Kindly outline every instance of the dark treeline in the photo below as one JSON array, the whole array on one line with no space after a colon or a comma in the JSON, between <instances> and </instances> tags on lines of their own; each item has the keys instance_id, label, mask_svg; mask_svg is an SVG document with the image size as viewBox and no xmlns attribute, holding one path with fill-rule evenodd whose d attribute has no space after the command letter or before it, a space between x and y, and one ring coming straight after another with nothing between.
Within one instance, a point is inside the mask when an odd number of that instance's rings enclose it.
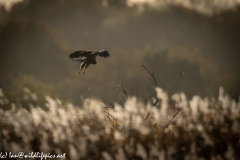
<instances>
[{"instance_id":1,"label":"dark treeline","mask_svg":"<svg viewBox=\"0 0 240 160\"><path fill-rule=\"evenodd\" d=\"M144 12L139 12L136 7L129 8L124 1L109 1L108 7L104 7L101 1L90 0L86 1L70 0L72 1L26 0L24 2L14 5L11 12L6 12L2 6L0 13L0 76L0 86L8 96L17 101L21 101L23 88L27 87L38 94L39 98L43 100L45 95L54 96L77 104L81 102L80 98L105 96L108 101L118 101L121 97L121 91L111 89L122 82L129 95L137 95L148 99L152 97L154 93L153 88L154 84L147 72L142 68L141 64L147 66L149 70L154 71L159 86L167 91L172 89L179 77L180 67L183 73L182 78L175 91L184 91L190 99L195 94L202 96L216 96L219 86L223 86L232 97L237 99L239 95L240 79L239 53L240 49L240 7L211 16L204 16L194 11L175 6L163 11L146 8ZM109 59L98 58L98 65L88 67L85 76L77 75L79 63L71 61L68 57L69 53L80 49L90 49L94 51L105 49L109 51L111 55Z\"/></svg>"}]
</instances>

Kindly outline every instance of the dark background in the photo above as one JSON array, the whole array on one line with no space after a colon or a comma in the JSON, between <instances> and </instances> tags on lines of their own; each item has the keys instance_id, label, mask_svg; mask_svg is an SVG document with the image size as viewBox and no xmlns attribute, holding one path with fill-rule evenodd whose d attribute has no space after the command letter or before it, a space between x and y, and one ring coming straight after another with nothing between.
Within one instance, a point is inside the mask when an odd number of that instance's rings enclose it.
<instances>
[{"instance_id":1,"label":"dark background","mask_svg":"<svg viewBox=\"0 0 240 160\"><path fill-rule=\"evenodd\" d=\"M153 9L146 5L142 11L137 6L129 7L125 0L120 1L114 0L104 1L88 0L84 1L74 0L67 1L61 0L26 0L14 5L10 11L6 11L3 5L0 10L0 87L12 101L21 102L24 88L26 87L38 94L38 99L44 103L46 94L76 104L81 104L81 98L98 97L105 95L106 100L110 102L121 100L121 91L112 88L122 83L129 95L134 95L148 99L154 96L153 81L140 64L144 64L150 71L154 71L159 86L167 91L171 90L178 80L181 67L182 77L174 92L183 92L190 98L194 95L199 95L203 97L217 97L221 85L231 97L238 100L240 91L240 68L239 64L240 58L240 6L235 6L229 9L221 10L213 7L211 14L192 9L186 8L180 5L169 5L164 9ZM68 57L71 52L82 49L89 49L95 51L104 49L109 51L111 57L106 59L98 57L98 65L91 65L86 71L85 75L78 75L79 63L71 61Z\"/></svg>"}]
</instances>

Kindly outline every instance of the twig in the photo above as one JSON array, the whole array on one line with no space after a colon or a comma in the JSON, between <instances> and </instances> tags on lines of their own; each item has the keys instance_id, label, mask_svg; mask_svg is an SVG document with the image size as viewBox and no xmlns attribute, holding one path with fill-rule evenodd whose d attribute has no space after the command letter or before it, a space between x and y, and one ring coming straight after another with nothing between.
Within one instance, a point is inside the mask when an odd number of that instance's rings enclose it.
<instances>
[{"instance_id":1,"label":"twig","mask_svg":"<svg viewBox=\"0 0 240 160\"><path fill-rule=\"evenodd\" d=\"M102 103L103 101L105 105L107 108L107 104L103 97L105 96L103 96L99 97L102 99Z\"/></svg>"},{"instance_id":2,"label":"twig","mask_svg":"<svg viewBox=\"0 0 240 160\"><path fill-rule=\"evenodd\" d=\"M108 107L114 109L114 105L111 103L108 104L112 107Z\"/></svg>"},{"instance_id":3,"label":"twig","mask_svg":"<svg viewBox=\"0 0 240 160\"><path fill-rule=\"evenodd\" d=\"M158 97L153 105L154 106L158 105L157 104L160 100Z\"/></svg>"},{"instance_id":4,"label":"twig","mask_svg":"<svg viewBox=\"0 0 240 160\"><path fill-rule=\"evenodd\" d=\"M143 68L148 72L153 79L156 87L158 87L154 74L154 70L152 74L142 63ZM177 82L173 88L166 93L168 93L172 92L177 86L180 81L180 80L182 77L182 72L180 67L180 74ZM157 96L155 103L152 105L154 106L158 105L157 104L160 100Z\"/></svg>"},{"instance_id":5,"label":"twig","mask_svg":"<svg viewBox=\"0 0 240 160\"><path fill-rule=\"evenodd\" d=\"M155 123L152 129L153 131L157 125L157 123Z\"/></svg>"},{"instance_id":6,"label":"twig","mask_svg":"<svg viewBox=\"0 0 240 160\"><path fill-rule=\"evenodd\" d=\"M153 79L156 87L158 87L154 74L154 70L152 74L142 63L143 68L148 72ZM156 99L156 100L153 105L154 106L156 106L160 100L157 96Z\"/></svg>"},{"instance_id":7,"label":"twig","mask_svg":"<svg viewBox=\"0 0 240 160\"><path fill-rule=\"evenodd\" d=\"M103 97L105 96L103 96L99 97L103 100L101 101L104 102L105 106L104 108L112 108L110 109L114 110L114 105L111 103L107 103L104 99ZM107 107L110 105L112 107Z\"/></svg>"},{"instance_id":8,"label":"twig","mask_svg":"<svg viewBox=\"0 0 240 160\"><path fill-rule=\"evenodd\" d=\"M150 114L150 111L144 120L145 121L146 121Z\"/></svg>"},{"instance_id":9,"label":"twig","mask_svg":"<svg viewBox=\"0 0 240 160\"><path fill-rule=\"evenodd\" d=\"M128 95L126 91L123 86L123 81L120 86L115 87L112 89L120 89L118 90L123 91L121 92L125 94L125 98L124 100L122 96L122 100L121 100L117 103L122 103L125 99L125 102L128 98Z\"/></svg>"},{"instance_id":10,"label":"twig","mask_svg":"<svg viewBox=\"0 0 240 160\"><path fill-rule=\"evenodd\" d=\"M109 103L112 107L108 107L106 101L104 100L103 95L101 98L105 105L105 109L107 110L103 111L106 113L109 120L113 127L113 128L117 128L117 119L109 113L109 112L108 108L110 108L114 110L114 108L113 104ZM116 126L114 126L114 124L112 122L113 120L116 121Z\"/></svg>"},{"instance_id":11,"label":"twig","mask_svg":"<svg viewBox=\"0 0 240 160\"><path fill-rule=\"evenodd\" d=\"M115 120L113 116L109 113L108 108L107 107L107 111L108 112L104 111L109 115L107 116L111 124L112 124L113 128L115 128L114 124L113 124L111 119L110 116L113 117L114 121Z\"/></svg>"},{"instance_id":12,"label":"twig","mask_svg":"<svg viewBox=\"0 0 240 160\"><path fill-rule=\"evenodd\" d=\"M179 78L177 82L174 87L170 90L167 92L169 93L173 91L177 86L180 81L180 80L182 76L182 72L180 67L180 73Z\"/></svg>"},{"instance_id":13,"label":"twig","mask_svg":"<svg viewBox=\"0 0 240 160\"><path fill-rule=\"evenodd\" d=\"M116 120L116 118L110 114L108 110L106 111L104 111L107 115L111 117L115 120Z\"/></svg>"},{"instance_id":14,"label":"twig","mask_svg":"<svg viewBox=\"0 0 240 160\"><path fill-rule=\"evenodd\" d=\"M169 125L175 117L176 117L179 112L180 112L181 108L179 108L177 112L176 112L172 118L167 124L165 127L166 128L168 128Z\"/></svg>"},{"instance_id":15,"label":"twig","mask_svg":"<svg viewBox=\"0 0 240 160\"><path fill-rule=\"evenodd\" d=\"M142 65L144 68L150 75L153 79L156 87L158 87L154 74L154 70L152 74L142 63Z\"/></svg>"}]
</instances>

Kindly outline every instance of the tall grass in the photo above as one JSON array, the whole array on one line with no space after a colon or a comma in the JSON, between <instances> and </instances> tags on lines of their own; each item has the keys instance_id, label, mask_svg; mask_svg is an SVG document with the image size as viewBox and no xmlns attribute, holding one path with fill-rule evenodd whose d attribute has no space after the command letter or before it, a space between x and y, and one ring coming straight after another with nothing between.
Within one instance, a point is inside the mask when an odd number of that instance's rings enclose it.
<instances>
[{"instance_id":1,"label":"tall grass","mask_svg":"<svg viewBox=\"0 0 240 160\"><path fill-rule=\"evenodd\" d=\"M33 98L37 102L37 96L29 91L24 96L29 105L29 111L21 106L21 104L15 104L9 101L0 89L0 132L1 136L0 143L0 151L14 153L23 152L27 153L32 152L41 152L55 154L59 154L66 153L66 159L105 159L110 160L115 159L119 160L130 159L159 159L163 160L172 159L227 159L231 160L240 159L240 103L230 99L228 95L220 87L219 96L211 99L195 96L190 100L187 99L184 93L177 93L170 97L165 91L160 88L156 88L157 97L162 100L154 107L150 102L143 102L135 97L129 97L124 104L114 104L114 109L105 109L105 104L98 99L85 99L83 105L79 107L64 103L57 99L46 97L46 102L47 111L40 106L31 104ZM8 105L9 109L2 109Z\"/></svg>"}]
</instances>

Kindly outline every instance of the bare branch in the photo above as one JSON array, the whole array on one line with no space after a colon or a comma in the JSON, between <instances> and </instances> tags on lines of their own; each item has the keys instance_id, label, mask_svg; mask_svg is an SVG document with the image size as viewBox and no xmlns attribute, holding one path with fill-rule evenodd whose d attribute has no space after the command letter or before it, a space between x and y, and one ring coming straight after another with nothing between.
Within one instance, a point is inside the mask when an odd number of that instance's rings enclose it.
<instances>
[{"instance_id":1,"label":"bare branch","mask_svg":"<svg viewBox=\"0 0 240 160\"><path fill-rule=\"evenodd\" d=\"M176 112L172 118L167 124L165 127L165 128L169 128L168 127L172 121L177 115L180 111L181 109L180 107L177 112Z\"/></svg>"},{"instance_id":2,"label":"bare branch","mask_svg":"<svg viewBox=\"0 0 240 160\"><path fill-rule=\"evenodd\" d=\"M154 70L152 74L142 63L143 68L148 72L153 79L156 87L158 87L154 74ZM156 100L153 104L153 106L156 106L160 100L157 96L156 99Z\"/></svg>"},{"instance_id":3,"label":"bare branch","mask_svg":"<svg viewBox=\"0 0 240 160\"><path fill-rule=\"evenodd\" d=\"M108 103L105 101L103 97L105 96L103 96L99 97L103 100L101 101L104 102L105 106L104 108L109 108L113 109L114 111L114 105L112 103ZM109 106L110 104L110 107Z\"/></svg>"},{"instance_id":4,"label":"bare branch","mask_svg":"<svg viewBox=\"0 0 240 160\"><path fill-rule=\"evenodd\" d=\"M111 106L112 107L108 107L107 104L104 98L102 97L104 96L99 97L101 98L105 105L105 107L103 107L107 110L103 111L106 113L110 123L112 124L113 128L117 128L117 123L115 127L114 124L112 122L113 120L117 122L117 119L109 113L109 112L108 108L114 109L114 108L113 104L109 103Z\"/></svg>"},{"instance_id":5,"label":"bare branch","mask_svg":"<svg viewBox=\"0 0 240 160\"><path fill-rule=\"evenodd\" d=\"M154 70L152 74L142 63L143 68L148 72L153 79L156 87L158 87L154 74ZM170 90L167 92L169 93L173 91L177 86L180 81L180 80L182 76L182 72L180 67L180 74L177 82L174 87ZM156 99L156 100L153 105L154 106L156 106L160 100L157 96Z\"/></svg>"},{"instance_id":6,"label":"bare branch","mask_svg":"<svg viewBox=\"0 0 240 160\"><path fill-rule=\"evenodd\" d=\"M156 106L160 100L159 98L156 98L156 100L153 105L154 106Z\"/></svg>"},{"instance_id":7,"label":"bare branch","mask_svg":"<svg viewBox=\"0 0 240 160\"><path fill-rule=\"evenodd\" d=\"M108 104L110 105L112 109L114 109L114 105L111 103Z\"/></svg>"},{"instance_id":8,"label":"bare branch","mask_svg":"<svg viewBox=\"0 0 240 160\"><path fill-rule=\"evenodd\" d=\"M120 89L118 90L122 91L123 95L124 93L126 98L124 100L122 96L122 100L121 100L117 103L122 103L124 101L128 99L128 95L126 91L123 86L123 81L120 86L115 87L112 89Z\"/></svg>"},{"instance_id":9,"label":"bare branch","mask_svg":"<svg viewBox=\"0 0 240 160\"><path fill-rule=\"evenodd\" d=\"M177 86L180 81L180 80L182 76L182 72L180 67L180 73L179 78L177 82L174 87L170 90L167 92L169 93L173 91Z\"/></svg>"},{"instance_id":10,"label":"bare branch","mask_svg":"<svg viewBox=\"0 0 240 160\"><path fill-rule=\"evenodd\" d=\"M106 112L108 116L107 116L109 120L110 123L112 124L113 128L116 128L112 122L111 117L110 119L110 115L115 121L115 119L109 112L108 108L106 108L105 114Z\"/></svg>"},{"instance_id":11,"label":"bare branch","mask_svg":"<svg viewBox=\"0 0 240 160\"><path fill-rule=\"evenodd\" d=\"M157 123L155 123L152 129L153 131L157 125Z\"/></svg>"},{"instance_id":12,"label":"bare branch","mask_svg":"<svg viewBox=\"0 0 240 160\"><path fill-rule=\"evenodd\" d=\"M103 101L105 105L107 108L107 104L103 97L105 96L103 96L99 97L102 99L102 103Z\"/></svg>"},{"instance_id":13,"label":"bare branch","mask_svg":"<svg viewBox=\"0 0 240 160\"><path fill-rule=\"evenodd\" d=\"M150 75L153 79L156 87L158 87L154 74L154 70L152 74L142 63L142 65L144 68Z\"/></svg>"},{"instance_id":14,"label":"bare branch","mask_svg":"<svg viewBox=\"0 0 240 160\"><path fill-rule=\"evenodd\" d=\"M144 120L145 121L146 121L150 114L150 111Z\"/></svg>"},{"instance_id":15,"label":"bare branch","mask_svg":"<svg viewBox=\"0 0 240 160\"><path fill-rule=\"evenodd\" d=\"M107 108L104 112L109 116L113 118L115 120L117 119L109 113L108 109ZM106 112L106 110L107 110L107 111Z\"/></svg>"}]
</instances>

